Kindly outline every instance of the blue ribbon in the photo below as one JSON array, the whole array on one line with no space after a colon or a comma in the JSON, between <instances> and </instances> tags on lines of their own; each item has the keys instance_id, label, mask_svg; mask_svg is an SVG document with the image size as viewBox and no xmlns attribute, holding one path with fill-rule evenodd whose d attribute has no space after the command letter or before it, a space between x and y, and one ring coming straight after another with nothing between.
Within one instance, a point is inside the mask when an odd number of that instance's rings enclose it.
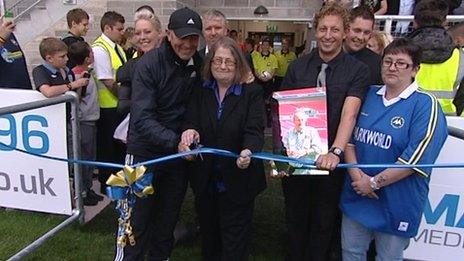
<instances>
[{"instance_id":1,"label":"blue ribbon","mask_svg":"<svg viewBox=\"0 0 464 261\"><path fill-rule=\"evenodd\" d=\"M131 167L143 166L150 166L158 163L191 155L206 154L213 154L221 156L237 158L240 155L226 150L203 147L191 151L174 154L159 158L131 165ZM353 164L344 163L337 166L339 168L464 168L464 163L452 163L418 164ZM39 157L48 159L93 166L108 168L117 168L119 169L124 167L124 165L115 163L68 159L44 155L34 153L10 146L1 142L0 145L20 152ZM303 167L312 168L316 169L315 162L311 160L307 160L291 158L286 156L273 154L264 152L258 152L251 155L252 158L277 161L303 165Z\"/></svg>"}]
</instances>

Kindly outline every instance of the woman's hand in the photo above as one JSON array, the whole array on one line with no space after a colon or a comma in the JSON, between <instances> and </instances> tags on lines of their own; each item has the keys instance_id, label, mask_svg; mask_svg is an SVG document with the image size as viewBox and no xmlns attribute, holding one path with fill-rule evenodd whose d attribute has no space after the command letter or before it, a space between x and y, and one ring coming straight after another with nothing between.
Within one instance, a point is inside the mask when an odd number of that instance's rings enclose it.
<instances>
[{"instance_id":1,"label":"woman's hand","mask_svg":"<svg viewBox=\"0 0 464 261\"><path fill-rule=\"evenodd\" d=\"M374 192L370 185L370 176L363 174L357 181L353 181L351 184L353 188L356 192L359 195L364 196L368 196L369 198L378 199L379 199L378 195Z\"/></svg>"},{"instance_id":2,"label":"woman's hand","mask_svg":"<svg viewBox=\"0 0 464 261\"><path fill-rule=\"evenodd\" d=\"M196 130L192 129L188 129L184 131L181 136L181 143L187 146L187 147L191 145L194 142L200 143L200 136L198 132Z\"/></svg>"},{"instance_id":3,"label":"woman's hand","mask_svg":"<svg viewBox=\"0 0 464 261\"><path fill-rule=\"evenodd\" d=\"M236 163L237 167L241 169L247 169L251 161L251 159L250 155L252 154L250 150L249 149L246 149L242 150L239 157L237 158Z\"/></svg>"},{"instance_id":4,"label":"woman's hand","mask_svg":"<svg viewBox=\"0 0 464 261\"><path fill-rule=\"evenodd\" d=\"M316 165L318 169L322 169L331 171L335 169L338 165L340 161L340 158L334 154L329 152L330 153L320 155L317 159L316 161Z\"/></svg>"}]
</instances>

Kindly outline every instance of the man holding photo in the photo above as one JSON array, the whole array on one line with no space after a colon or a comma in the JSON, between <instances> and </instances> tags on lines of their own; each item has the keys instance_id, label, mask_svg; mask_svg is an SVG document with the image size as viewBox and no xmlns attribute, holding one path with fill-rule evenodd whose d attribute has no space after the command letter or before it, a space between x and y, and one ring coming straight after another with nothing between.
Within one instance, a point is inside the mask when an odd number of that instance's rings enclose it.
<instances>
[{"instance_id":1,"label":"man holding photo","mask_svg":"<svg viewBox=\"0 0 464 261\"><path fill-rule=\"evenodd\" d=\"M283 177L282 183L285 198L286 220L289 238L289 246L287 260L341 260L340 231L340 211L338 207L343 180L343 171L334 170L343 159L343 151L350 137L363 99L368 85L369 68L351 56L345 53L342 48L349 24L349 15L347 10L337 3L326 4L316 15L315 20L316 36L318 48L294 61L289 67L286 77L281 86L281 90L308 87L325 86L327 91L327 106L328 138L329 152L318 157L316 164L318 168L332 171L328 176L295 176Z\"/></svg>"}]
</instances>

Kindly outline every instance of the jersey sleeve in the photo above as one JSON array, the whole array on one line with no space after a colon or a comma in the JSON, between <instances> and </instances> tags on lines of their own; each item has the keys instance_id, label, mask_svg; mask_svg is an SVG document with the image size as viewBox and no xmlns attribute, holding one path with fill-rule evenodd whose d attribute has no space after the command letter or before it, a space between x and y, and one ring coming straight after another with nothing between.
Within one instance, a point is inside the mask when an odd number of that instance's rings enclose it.
<instances>
[{"instance_id":1,"label":"jersey sleeve","mask_svg":"<svg viewBox=\"0 0 464 261\"><path fill-rule=\"evenodd\" d=\"M447 125L445 117L437 100L432 96L424 93L425 102L418 103L415 108L411 119L410 128L408 139L409 141L407 146L398 159L398 163L409 164L433 164L438 156L447 136ZM417 168L413 168L417 173L427 178L428 178L433 168L415 167Z\"/></svg>"}]
</instances>

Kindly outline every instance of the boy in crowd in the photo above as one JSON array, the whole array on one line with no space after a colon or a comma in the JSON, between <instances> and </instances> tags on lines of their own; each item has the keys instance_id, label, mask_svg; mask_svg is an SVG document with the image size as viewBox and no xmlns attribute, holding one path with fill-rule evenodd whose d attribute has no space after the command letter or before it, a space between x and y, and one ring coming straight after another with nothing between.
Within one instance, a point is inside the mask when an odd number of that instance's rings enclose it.
<instances>
[{"instance_id":1,"label":"boy in crowd","mask_svg":"<svg viewBox=\"0 0 464 261\"><path fill-rule=\"evenodd\" d=\"M67 54L68 48L64 42L54 37L50 37L43 39L39 46L40 54L44 61L43 64L38 66L33 69L33 79L37 90L39 91L48 98L55 97L69 91L76 90L88 84L89 79L83 78L76 80L73 72L66 66L68 59Z\"/></svg>"},{"instance_id":2,"label":"boy in crowd","mask_svg":"<svg viewBox=\"0 0 464 261\"><path fill-rule=\"evenodd\" d=\"M38 66L33 69L33 80L38 91L48 98L55 97L65 93L68 91L75 91L84 86L88 85L89 79L83 78L75 80L75 74L66 66L68 59L67 55L68 51L68 48L64 42L54 37L50 37L42 40L39 47L40 54L44 61L43 64ZM68 157L72 158L71 128L69 127L70 111L68 104L66 110L66 116L68 123L67 133L68 153ZM84 204L89 205L89 201L85 198ZM71 174L72 170L70 163L69 171ZM90 205L96 205L95 203Z\"/></svg>"},{"instance_id":3,"label":"boy in crowd","mask_svg":"<svg viewBox=\"0 0 464 261\"><path fill-rule=\"evenodd\" d=\"M81 159L95 161L96 159L96 123L100 116L100 113L96 83L90 67L94 61L92 49L88 43L81 41L72 44L68 50L68 57L77 65L72 70L76 76L77 79L84 78L90 79L88 85L78 90L80 98L79 109L79 115L81 138ZM85 191L84 195L84 205L96 205L99 201L103 200L103 197L92 190L93 167L86 165L82 165L82 173L83 183Z\"/></svg>"},{"instance_id":4,"label":"boy in crowd","mask_svg":"<svg viewBox=\"0 0 464 261\"><path fill-rule=\"evenodd\" d=\"M73 43L78 42L84 42L84 37L89 29L89 16L87 12L80 8L76 8L69 11L66 16L69 30L67 34L63 36L62 40L64 41L69 48ZM77 65L70 59L67 64L70 69Z\"/></svg>"}]
</instances>

